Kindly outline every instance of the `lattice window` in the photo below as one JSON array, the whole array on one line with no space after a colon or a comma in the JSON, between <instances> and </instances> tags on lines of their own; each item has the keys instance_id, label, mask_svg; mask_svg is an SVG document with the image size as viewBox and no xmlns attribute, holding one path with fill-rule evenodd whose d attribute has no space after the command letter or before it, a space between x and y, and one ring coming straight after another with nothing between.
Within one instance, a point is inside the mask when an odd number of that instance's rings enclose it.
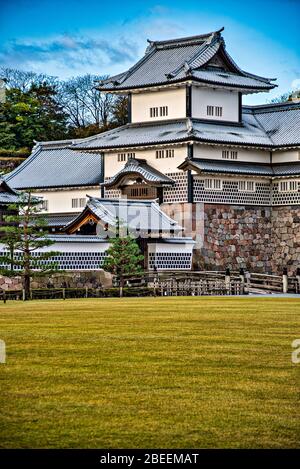
<instances>
[{"instance_id":1,"label":"lattice window","mask_svg":"<svg viewBox=\"0 0 300 469\"><path fill-rule=\"evenodd\" d=\"M205 183L203 179L194 178L193 189L194 187L194 202L203 202L223 204L233 204L242 205L246 204L251 205L271 205L271 187L269 182L256 182L256 188L255 192L240 192L238 189L238 180L223 180L223 188L219 191L212 191L206 190L204 185Z\"/></svg>"},{"instance_id":2,"label":"lattice window","mask_svg":"<svg viewBox=\"0 0 300 469\"><path fill-rule=\"evenodd\" d=\"M166 203L187 202L188 196L187 173L183 172L176 172L172 173L165 174L176 182L172 187L165 187L163 193L163 202Z\"/></svg>"},{"instance_id":3,"label":"lattice window","mask_svg":"<svg viewBox=\"0 0 300 469\"><path fill-rule=\"evenodd\" d=\"M161 253L148 253L148 267L151 271L155 268L158 270L190 270L192 265L192 252L163 252Z\"/></svg>"}]
</instances>

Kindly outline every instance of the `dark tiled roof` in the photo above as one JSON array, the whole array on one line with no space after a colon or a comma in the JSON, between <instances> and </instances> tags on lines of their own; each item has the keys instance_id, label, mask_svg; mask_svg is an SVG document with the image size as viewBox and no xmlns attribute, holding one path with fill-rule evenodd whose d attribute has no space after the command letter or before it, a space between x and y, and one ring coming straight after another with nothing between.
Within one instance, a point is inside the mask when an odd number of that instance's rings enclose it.
<instances>
[{"instance_id":1,"label":"dark tiled roof","mask_svg":"<svg viewBox=\"0 0 300 469\"><path fill-rule=\"evenodd\" d=\"M142 177L146 182L157 184L174 184L174 181L148 164L147 164L146 160L131 158L119 172L108 181L101 183L106 187L111 187L116 185L124 176L132 174Z\"/></svg>"},{"instance_id":2,"label":"dark tiled roof","mask_svg":"<svg viewBox=\"0 0 300 469\"><path fill-rule=\"evenodd\" d=\"M105 80L100 83L99 89L106 90L130 89L161 84L168 84L183 81L190 79L201 82L213 81L227 85L255 90L267 90L275 87L269 79L250 74L240 69L226 51L224 41L220 30L199 36L163 41L149 41L150 43L143 58L136 63L132 68L125 72ZM222 56L231 72L235 73L240 79L224 79L218 81L217 75L210 74L212 80L208 80L208 75L202 75L199 73L217 53Z\"/></svg>"},{"instance_id":3,"label":"dark tiled roof","mask_svg":"<svg viewBox=\"0 0 300 469\"><path fill-rule=\"evenodd\" d=\"M108 241L97 236L89 235L67 235L61 234L55 235L57 234L53 235L48 235L47 238L57 243L108 243Z\"/></svg>"},{"instance_id":4,"label":"dark tiled roof","mask_svg":"<svg viewBox=\"0 0 300 469\"><path fill-rule=\"evenodd\" d=\"M26 160L6 177L6 181L13 187L17 189L44 188L71 186L94 186L98 185L102 182L101 161L99 155L70 150L69 146L72 144L72 141L63 141L61 142L55 142L39 143L35 148L29 158Z\"/></svg>"},{"instance_id":5,"label":"dark tiled roof","mask_svg":"<svg viewBox=\"0 0 300 469\"><path fill-rule=\"evenodd\" d=\"M78 214L79 213L74 213L72 214L50 214L45 216L47 223L49 227L54 227L54 226L58 227L62 227L66 225L76 218Z\"/></svg>"},{"instance_id":6,"label":"dark tiled roof","mask_svg":"<svg viewBox=\"0 0 300 469\"><path fill-rule=\"evenodd\" d=\"M0 204L6 205L18 203L20 199L20 195L13 189L8 184L5 179L3 179L0 175Z\"/></svg>"},{"instance_id":7,"label":"dark tiled roof","mask_svg":"<svg viewBox=\"0 0 300 469\"><path fill-rule=\"evenodd\" d=\"M253 175L274 178L274 177L287 176L300 175L300 163L294 163L270 165L254 163L225 161L220 160L198 159L193 159L189 160L185 160L179 167L181 169L193 169L205 173L215 173L245 175Z\"/></svg>"},{"instance_id":8,"label":"dark tiled roof","mask_svg":"<svg viewBox=\"0 0 300 469\"><path fill-rule=\"evenodd\" d=\"M151 230L152 233L161 231L166 232L174 231L178 233L182 231L182 227L178 223L167 216L160 208L157 202L153 200L139 200L117 199L105 199L90 197L84 210L75 220L65 227L66 232L74 224L88 211L92 212L98 219L110 226L116 226L118 217L130 230L137 231L135 230L146 231Z\"/></svg>"},{"instance_id":9,"label":"dark tiled roof","mask_svg":"<svg viewBox=\"0 0 300 469\"><path fill-rule=\"evenodd\" d=\"M84 151L130 147L145 145L174 143L190 140L217 143L223 143L263 147L268 149L289 146L300 146L300 103L285 103L280 105L269 104L264 106L243 106L242 125L185 118L176 120L170 120L147 123L130 124L81 140L73 145L72 148Z\"/></svg>"}]
</instances>

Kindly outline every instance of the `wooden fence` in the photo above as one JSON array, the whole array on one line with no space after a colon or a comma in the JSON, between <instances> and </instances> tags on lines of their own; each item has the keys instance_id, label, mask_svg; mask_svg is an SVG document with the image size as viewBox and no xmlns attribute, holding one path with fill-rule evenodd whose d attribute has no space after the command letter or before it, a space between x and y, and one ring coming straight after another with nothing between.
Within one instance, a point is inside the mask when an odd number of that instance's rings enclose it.
<instances>
[{"instance_id":1,"label":"wooden fence","mask_svg":"<svg viewBox=\"0 0 300 469\"><path fill-rule=\"evenodd\" d=\"M125 281L124 296L211 296L259 294L272 294L287 293L300 294L300 273L298 270L296 276L288 276L285 271L282 276L256 273L230 272L228 270L225 272L203 271L195 271L182 273L176 272L144 272L143 274L135 276L126 276ZM62 288L32 289L30 295L31 299L56 299L79 298L92 298L115 297L119 296L118 280L116 277L113 288ZM0 293L0 298L5 302L10 299L19 300L24 300L24 290L10 291L1 290Z\"/></svg>"}]
</instances>

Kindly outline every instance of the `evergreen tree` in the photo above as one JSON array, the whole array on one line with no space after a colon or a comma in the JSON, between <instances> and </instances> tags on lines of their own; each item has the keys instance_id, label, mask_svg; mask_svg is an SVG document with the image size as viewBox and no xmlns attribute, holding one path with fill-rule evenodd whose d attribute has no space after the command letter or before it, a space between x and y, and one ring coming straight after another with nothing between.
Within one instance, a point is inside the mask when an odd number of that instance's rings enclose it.
<instances>
[{"instance_id":1,"label":"evergreen tree","mask_svg":"<svg viewBox=\"0 0 300 469\"><path fill-rule=\"evenodd\" d=\"M31 277L45 275L55 272L57 270L55 264L48 261L58 253L53 251L43 252L38 251L42 248L51 246L54 242L47 237L47 222L45 218L40 215L39 201L29 193L20 194L20 199L18 204L11 204L8 208L9 214L4 216L5 223L0 229L2 233L1 242L6 247L7 254L0 256L0 263L8 267L1 267L1 274L15 275L17 273L23 277L25 296L26 301L30 298L30 285Z\"/></svg>"},{"instance_id":2,"label":"evergreen tree","mask_svg":"<svg viewBox=\"0 0 300 469\"><path fill-rule=\"evenodd\" d=\"M120 293L120 297L123 297L124 277L126 274L130 274L134 275L143 272L143 268L141 267L141 263L145 257L141 253L140 249L135 239L128 235L123 237L119 235L120 231L119 227L119 223L117 223L116 237L110 239L110 246L103 264L103 269L119 277Z\"/></svg>"}]
</instances>

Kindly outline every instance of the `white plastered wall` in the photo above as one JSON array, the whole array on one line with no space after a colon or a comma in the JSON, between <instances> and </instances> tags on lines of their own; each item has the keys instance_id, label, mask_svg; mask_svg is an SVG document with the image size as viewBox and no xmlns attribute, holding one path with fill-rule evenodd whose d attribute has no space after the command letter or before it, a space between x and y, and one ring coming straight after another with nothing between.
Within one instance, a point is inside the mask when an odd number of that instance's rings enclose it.
<instances>
[{"instance_id":1,"label":"white plastered wall","mask_svg":"<svg viewBox=\"0 0 300 469\"><path fill-rule=\"evenodd\" d=\"M161 172L165 174L168 173L178 172L179 171L177 167L184 161L187 156L187 145L177 146L171 146L163 145L158 147L150 149L138 150L134 150L120 151L119 153L128 153L134 152L137 159L145 159L149 165L153 167ZM126 162L118 162L118 153L109 153L105 153L105 171L104 178L115 176L114 175L118 172L123 168ZM156 159L156 151L161 149L174 149L174 157L168 158L164 158Z\"/></svg>"},{"instance_id":2,"label":"white plastered wall","mask_svg":"<svg viewBox=\"0 0 300 469\"><path fill-rule=\"evenodd\" d=\"M233 161L237 162L241 161L246 162L259 163L270 164L270 155L269 151L265 151L254 149L247 149L235 147L226 144L218 146L208 145L201 145L196 144L194 147L194 158L205 159L210 159L226 161ZM229 150L237 151L238 155L237 160L223 159L222 156L222 150Z\"/></svg>"},{"instance_id":3,"label":"white plastered wall","mask_svg":"<svg viewBox=\"0 0 300 469\"><path fill-rule=\"evenodd\" d=\"M184 118L186 115L186 92L185 88L177 88L175 89L150 91L132 94L132 105L131 118L133 123L137 122L156 121L169 119ZM168 106L168 117L160 116L152 118L150 116L150 107L159 107L161 106Z\"/></svg>"},{"instance_id":4,"label":"white plastered wall","mask_svg":"<svg viewBox=\"0 0 300 469\"><path fill-rule=\"evenodd\" d=\"M212 88L193 86L192 89L192 117L196 118L220 121L225 121L238 122L239 118L239 104L238 91L222 90ZM222 117L215 116L207 116L207 106L219 106L223 107Z\"/></svg>"},{"instance_id":5,"label":"white plastered wall","mask_svg":"<svg viewBox=\"0 0 300 469\"><path fill-rule=\"evenodd\" d=\"M300 150L296 150L292 149L294 150L279 151L273 152L272 159L274 164L275 163L282 163L295 161L299 161L300 159Z\"/></svg>"},{"instance_id":6,"label":"white plastered wall","mask_svg":"<svg viewBox=\"0 0 300 469\"><path fill-rule=\"evenodd\" d=\"M46 213L66 213L73 212L77 213L82 211L83 207L72 208L72 198L87 198L86 195L97 197L101 196L100 192L100 188L90 188L86 187L81 189L71 189L39 190L33 193L36 196L44 198L42 199L48 201L48 209Z\"/></svg>"}]
</instances>

